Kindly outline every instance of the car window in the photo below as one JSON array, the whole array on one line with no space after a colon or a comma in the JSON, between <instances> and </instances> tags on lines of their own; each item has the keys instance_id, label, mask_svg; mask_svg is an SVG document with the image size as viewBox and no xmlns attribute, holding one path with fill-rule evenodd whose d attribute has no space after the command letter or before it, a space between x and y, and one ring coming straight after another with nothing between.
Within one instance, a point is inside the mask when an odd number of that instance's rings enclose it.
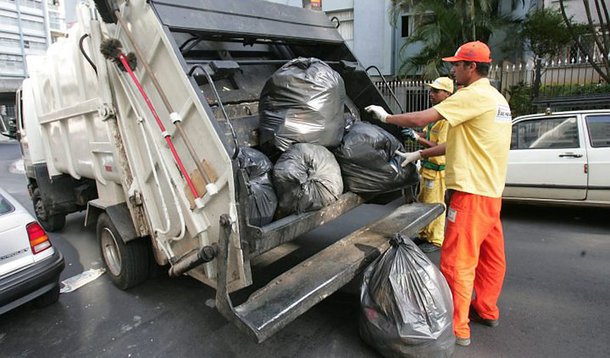
<instances>
[{"instance_id":1,"label":"car window","mask_svg":"<svg viewBox=\"0 0 610 358\"><path fill-rule=\"evenodd\" d=\"M575 148L579 148L579 137L576 117L543 117L545 118L534 119L521 121L513 125L512 132L511 149L534 149Z\"/></svg>"},{"instance_id":2,"label":"car window","mask_svg":"<svg viewBox=\"0 0 610 358\"><path fill-rule=\"evenodd\" d=\"M0 194L0 215L3 215L11 212L14 211L14 207Z\"/></svg>"},{"instance_id":3,"label":"car window","mask_svg":"<svg viewBox=\"0 0 610 358\"><path fill-rule=\"evenodd\" d=\"M586 117L586 122L589 134L590 139L590 143L592 147L610 147L610 115L590 115Z\"/></svg>"}]
</instances>

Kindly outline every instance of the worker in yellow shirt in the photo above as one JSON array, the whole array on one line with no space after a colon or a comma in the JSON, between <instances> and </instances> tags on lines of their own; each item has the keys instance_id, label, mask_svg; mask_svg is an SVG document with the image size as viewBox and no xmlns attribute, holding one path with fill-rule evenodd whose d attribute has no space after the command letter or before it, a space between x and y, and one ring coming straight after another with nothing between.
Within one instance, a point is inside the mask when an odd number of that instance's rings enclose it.
<instances>
[{"instance_id":1,"label":"worker in yellow shirt","mask_svg":"<svg viewBox=\"0 0 610 358\"><path fill-rule=\"evenodd\" d=\"M511 112L506 100L490 83L487 77L491 61L491 52L486 44L476 41L461 45L453 56L442 59L452 65L451 72L457 84L465 86L443 102L423 111L394 115L389 115L380 106L370 106L365 109L380 121L405 127L421 127L444 118L450 124L446 144L410 153L401 153L405 159L402 164L446 152L445 179L450 198L447 214L445 237L441 250L440 269L452 290L454 307L453 324L457 345L467 346L471 342L469 322L469 314L478 322L491 327L498 326L500 313L497 303L502 287L506 269L503 234L500 214L511 136Z\"/></svg>"},{"instance_id":2,"label":"worker in yellow shirt","mask_svg":"<svg viewBox=\"0 0 610 358\"><path fill-rule=\"evenodd\" d=\"M423 159L420 171L420 191L418 199L423 203L444 203L445 191L446 191L445 180L445 155L440 155ZM404 128L403 133L411 137L418 143L428 148L436 146L446 142L449 124L444 120L438 120L427 125L423 130L423 134L419 134L413 131L409 128ZM419 234L420 239L425 242L419 244L420 249L424 252L431 253L439 250L443 243L445 226L445 214L443 213L424 228ZM432 105L437 105L453 94L453 80L447 77L439 77L431 83L425 85L430 88L429 97Z\"/></svg>"}]
</instances>

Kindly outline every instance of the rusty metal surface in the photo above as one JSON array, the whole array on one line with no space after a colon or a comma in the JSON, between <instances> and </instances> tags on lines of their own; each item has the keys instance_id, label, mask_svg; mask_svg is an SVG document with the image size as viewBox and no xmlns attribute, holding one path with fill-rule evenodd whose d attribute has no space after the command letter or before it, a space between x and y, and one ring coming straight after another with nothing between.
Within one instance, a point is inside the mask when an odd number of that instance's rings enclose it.
<instances>
[{"instance_id":1,"label":"rusty metal surface","mask_svg":"<svg viewBox=\"0 0 610 358\"><path fill-rule=\"evenodd\" d=\"M222 314L246 333L254 337L258 342L262 342L316 304L350 281L389 246L389 238L398 232L411 237L440 214L445 208L439 204L417 204L404 205L396 209L393 213L378 221L362 228L347 236L278 277L256 292L244 303L234 308L226 291L221 289L217 294L217 305ZM221 245L221 259L228 249L225 245Z\"/></svg>"},{"instance_id":2,"label":"rusty metal surface","mask_svg":"<svg viewBox=\"0 0 610 358\"><path fill-rule=\"evenodd\" d=\"M256 256L274 248L281 244L292 240L303 234L308 232L328 222L333 220L363 203L364 199L358 195L349 192L340 196L337 201L322 209L316 211L292 215L273 222L261 228L249 227L248 238L251 256Z\"/></svg>"}]
</instances>

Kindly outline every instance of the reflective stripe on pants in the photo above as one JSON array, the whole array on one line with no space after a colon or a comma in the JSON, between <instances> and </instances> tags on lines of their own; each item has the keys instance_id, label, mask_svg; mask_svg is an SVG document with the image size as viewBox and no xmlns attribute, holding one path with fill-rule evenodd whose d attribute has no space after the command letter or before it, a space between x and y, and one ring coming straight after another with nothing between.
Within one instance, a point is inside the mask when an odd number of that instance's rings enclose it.
<instances>
[{"instance_id":1,"label":"reflective stripe on pants","mask_svg":"<svg viewBox=\"0 0 610 358\"><path fill-rule=\"evenodd\" d=\"M497 306L497 301L501 291L506 269L503 234L500 218L501 198L493 198L456 191L452 195L447 216L445 238L441 251L440 269L447 281L453 294L454 312L453 320L455 335L461 338L470 338L469 320L468 316L471 303L482 318L491 319L499 319L499 310ZM475 292L475 299L471 302L473 288Z\"/></svg>"}]
</instances>

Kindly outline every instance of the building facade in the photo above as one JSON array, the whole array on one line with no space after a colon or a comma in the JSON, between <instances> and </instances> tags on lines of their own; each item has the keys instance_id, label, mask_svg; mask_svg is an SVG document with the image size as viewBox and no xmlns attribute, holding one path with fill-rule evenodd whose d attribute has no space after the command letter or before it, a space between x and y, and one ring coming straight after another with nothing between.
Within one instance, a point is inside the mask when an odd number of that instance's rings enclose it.
<instances>
[{"instance_id":1,"label":"building facade","mask_svg":"<svg viewBox=\"0 0 610 358\"><path fill-rule=\"evenodd\" d=\"M26 56L30 55L43 54L47 47L58 38L64 36L66 32L64 4L59 0L0 0L0 114L10 117L14 116L14 107L15 93L27 75L27 65Z\"/></svg>"}]
</instances>

